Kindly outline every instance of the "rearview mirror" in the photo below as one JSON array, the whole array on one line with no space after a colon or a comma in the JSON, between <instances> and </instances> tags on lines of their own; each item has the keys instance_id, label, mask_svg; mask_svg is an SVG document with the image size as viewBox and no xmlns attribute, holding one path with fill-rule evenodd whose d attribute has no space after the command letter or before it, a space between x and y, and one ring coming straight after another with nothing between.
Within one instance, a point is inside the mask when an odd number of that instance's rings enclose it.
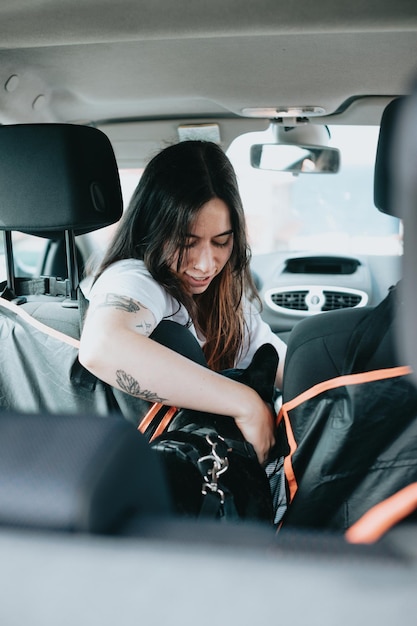
<instances>
[{"instance_id":1,"label":"rearview mirror","mask_svg":"<svg viewBox=\"0 0 417 626\"><path fill-rule=\"evenodd\" d=\"M340 165L340 151L336 148L325 147L321 146L301 145L278 143L270 143L268 144L255 144L251 146L250 154L251 166L258 169L270 170L298 174L338 173Z\"/></svg>"}]
</instances>

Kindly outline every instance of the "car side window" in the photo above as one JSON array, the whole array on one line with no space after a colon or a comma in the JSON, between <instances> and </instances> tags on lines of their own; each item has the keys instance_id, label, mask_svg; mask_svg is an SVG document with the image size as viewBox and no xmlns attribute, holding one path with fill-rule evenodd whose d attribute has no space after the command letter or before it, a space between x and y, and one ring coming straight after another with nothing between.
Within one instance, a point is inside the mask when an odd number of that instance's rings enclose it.
<instances>
[{"instance_id":1,"label":"car side window","mask_svg":"<svg viewBox=\"0 0 417 626\"><path fill-rule=\"evenodd\" d=\"M43 259L47 245L47 240L43 238L17 232L12 232L12 239L15 267L15 275L19 277L31 277L36 275ZM6 280L7 276L4 242L3 234L1 232L0 237L0 281Z\"/></svg>"}]
</instances>

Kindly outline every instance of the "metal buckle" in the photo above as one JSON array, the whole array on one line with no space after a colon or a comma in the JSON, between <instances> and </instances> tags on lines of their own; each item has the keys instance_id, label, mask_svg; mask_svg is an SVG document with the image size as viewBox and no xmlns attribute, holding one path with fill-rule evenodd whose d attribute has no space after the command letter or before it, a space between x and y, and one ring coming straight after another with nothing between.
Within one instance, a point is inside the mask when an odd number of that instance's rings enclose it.
<instances>
[{"instance_id":1,"label":"metal buckle","mask_svg":"<svg viewBox=\"0 0 417 626\"><path fill-rule=\"evenodd\" d=\"M203 456L198 459L198 462L212 461L212 467L207 470L206 475L203 476L204 481L201 494L206 495L212 493L216 494L220 499L220 503L224 505L225 495L223 490L219 488L218 481L218 477L225 472L226 472L229 466L229 462L227 456L220 457L216 450L218 443L217 441L212 441L209 434L205 436L206 440L212 448L210 454ZM218 435L217 438L224 442L224 439Z\"/></svg>"}]
</instances>

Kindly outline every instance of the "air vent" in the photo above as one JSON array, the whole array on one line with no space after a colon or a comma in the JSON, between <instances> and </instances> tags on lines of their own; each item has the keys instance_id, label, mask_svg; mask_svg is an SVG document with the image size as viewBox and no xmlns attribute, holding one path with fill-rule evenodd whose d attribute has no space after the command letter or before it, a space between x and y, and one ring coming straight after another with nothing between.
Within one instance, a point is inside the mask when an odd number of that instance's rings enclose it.
<instances>
[{"instance_id":1,"label":"air vent","mask_svg":"<svg viewBox=\"0 0 417 626\"><path fill-rule=\"evenodd\" d=\"M322 309L323 311L327 311L346 308L350 308L359 306L363 298L360 294L356 293L348 293L341 291L334 291L322 290L325 297L325 302Z\"/></svg>"},{"instance_id":2,"label":"air vent","mask_svg":"<svg viewBox=\"0 0 417 626\"><path fill-rule=\"evenodd\" d=\"M273 292L270 294L271 302L278 307L283 307L287 309L303 311L307 311L308 307L306 304L306 297L309 291L285 291L283 292Z\"/></svg>"},{"instance_id":3,"label":"air vent","mask_svg":"<svg viewBox=\"0 0 417 626\"><path fill-rule=\"evenodd\" d=\"M287 260L285 268L285 273L304 274L314 274L337 275L347 275L355 273L360 263L357 259L343 257L323 256L306 257L294 258Z\"/></svg>"},{"instance_id":4,"label":"air vent","mask_svg":"<svg viewBox=\"0 0 417 626\"><path fill-rule=\"evenodd\" d=\"M285 287L269 289L265 294L265 301L268 307L273 310L282 314L306 316L333 310L359 307L364 306L368 303L368 296L364 291L354 289L329 286L320 286L311 285L307 286Z\"/></svg>"}]
</instances>

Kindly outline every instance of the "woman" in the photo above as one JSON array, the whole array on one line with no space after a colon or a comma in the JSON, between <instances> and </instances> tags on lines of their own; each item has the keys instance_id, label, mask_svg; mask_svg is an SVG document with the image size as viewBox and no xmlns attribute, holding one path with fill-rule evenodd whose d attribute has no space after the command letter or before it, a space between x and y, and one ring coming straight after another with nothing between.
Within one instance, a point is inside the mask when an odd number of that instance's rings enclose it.
<instances>
[{"instance_id":1,"label":"woman","mask_svg":"<svg viewBox=\"0 0 417 626\"><path fill-rule=\"evenodd\" d=\"M254 304L257 297L248 266L250 256L246 238L244 214L234 171L224 152L214 142L186 141L167 148L152 159L146 168L98 272L90 294L90 303L81 339L79 358L84 367L109 384L146 400L233 417L245 438L252 443L262 464L274 442L273 421L270 409L252 389L217 373L222 369L247 366L259 345L269 342L274 344L281 356L275 384L281 388L285 346L262 320ZM203 348L209 368L199 365L148 337L163 318L188 326Z\"/></svg>"}]
</instances>

